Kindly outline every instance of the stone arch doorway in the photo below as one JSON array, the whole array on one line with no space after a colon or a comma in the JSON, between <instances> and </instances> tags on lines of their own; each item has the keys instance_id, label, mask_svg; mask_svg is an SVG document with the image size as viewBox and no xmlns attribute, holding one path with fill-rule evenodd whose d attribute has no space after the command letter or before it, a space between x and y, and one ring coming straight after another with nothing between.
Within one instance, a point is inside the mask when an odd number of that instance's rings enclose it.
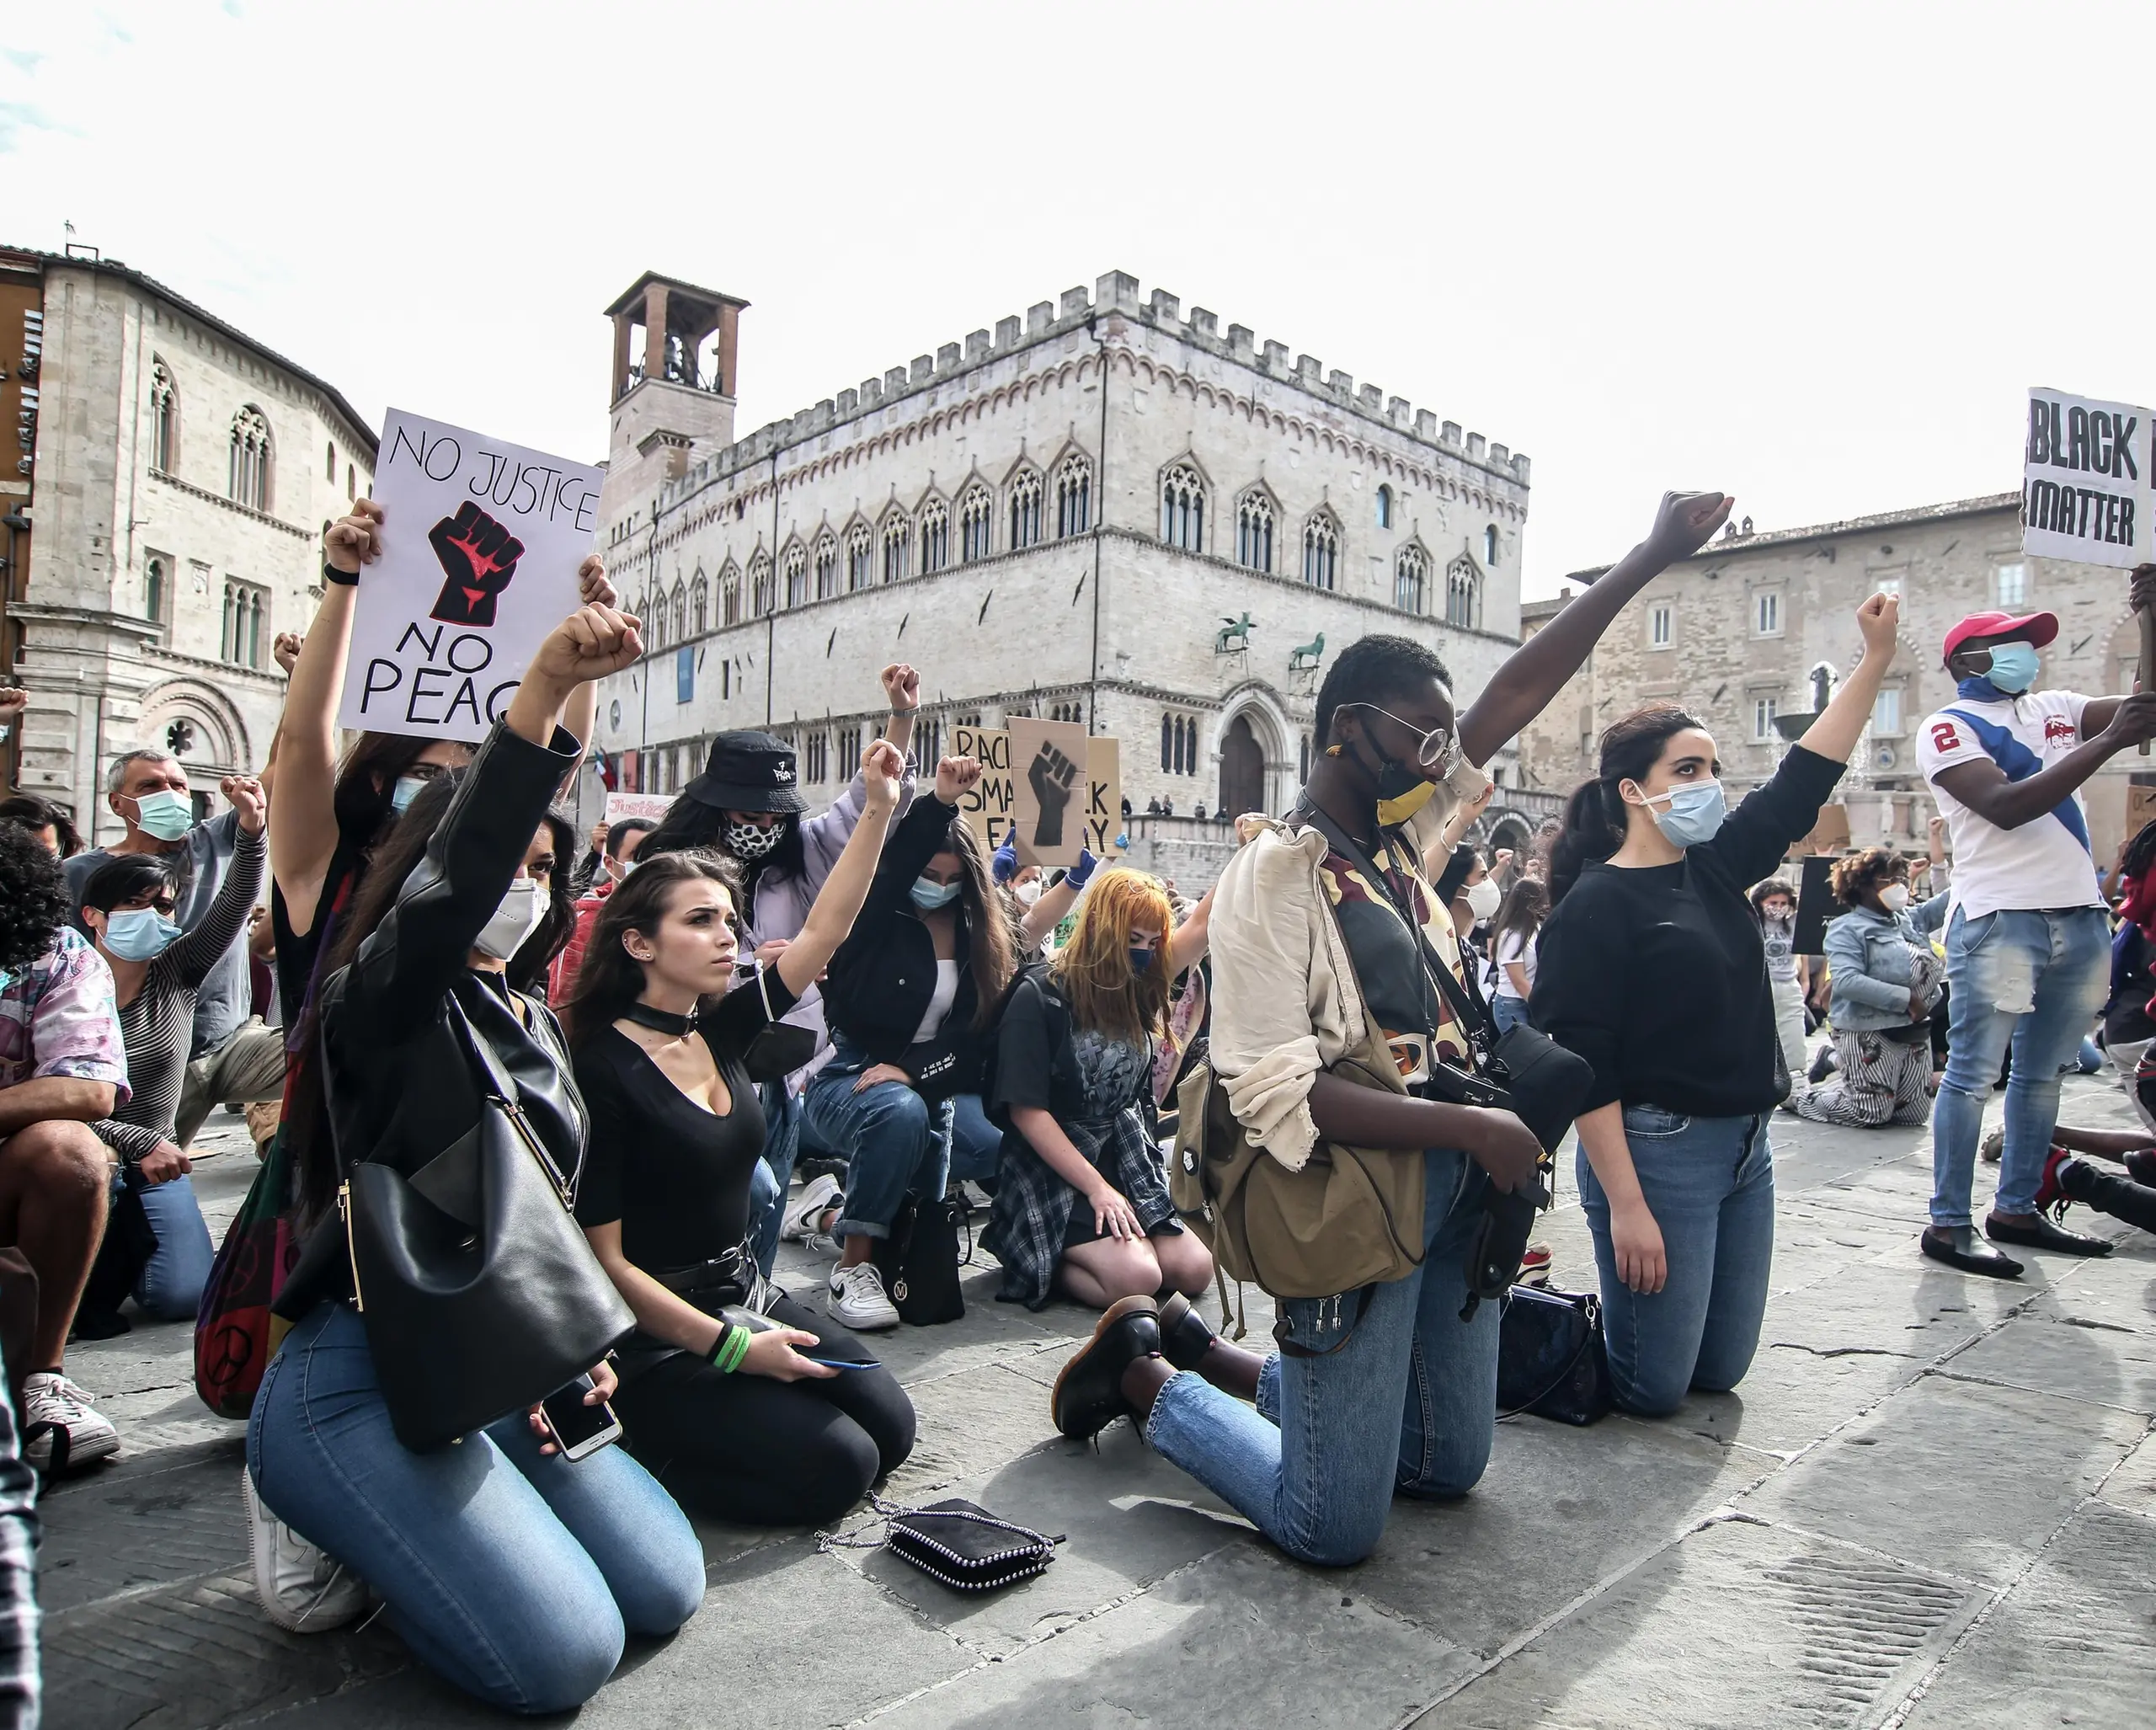
<instances>
[{"instance_id":1,"label":"stone arch doorway","mask_svg":"<svg viewBox=\"0 0 2156 1730\"><path fill-rule=\"evenodd\" d=\"M1266 809L1265 756L1246 715L1237 715L1223 734L1220 744L1219 809L1231 817Z\"/></svg>"}]
</instances>

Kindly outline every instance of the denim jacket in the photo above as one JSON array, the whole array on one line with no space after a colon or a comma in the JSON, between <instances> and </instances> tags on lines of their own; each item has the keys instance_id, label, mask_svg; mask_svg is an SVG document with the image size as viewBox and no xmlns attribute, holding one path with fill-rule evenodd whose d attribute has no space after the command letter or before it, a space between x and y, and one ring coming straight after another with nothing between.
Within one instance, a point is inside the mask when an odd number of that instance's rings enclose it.
<instances>
[{"instance_id":1,"label":"denim jacket","mask_svg":"<svg viewBox=\"0 0 2156 1730\"><path fill-rule=\"evenodd\" d=\"M1860 907L1836 919L1828 926L1823 945L1832 981L1828 1017L1838 1033L1869 1032L1909 1025L1908 999L1912 987L1908 947L1929 942L1921 928L1927 921L1921 909L1897 916Z\"/></svg>"}]
</instances>

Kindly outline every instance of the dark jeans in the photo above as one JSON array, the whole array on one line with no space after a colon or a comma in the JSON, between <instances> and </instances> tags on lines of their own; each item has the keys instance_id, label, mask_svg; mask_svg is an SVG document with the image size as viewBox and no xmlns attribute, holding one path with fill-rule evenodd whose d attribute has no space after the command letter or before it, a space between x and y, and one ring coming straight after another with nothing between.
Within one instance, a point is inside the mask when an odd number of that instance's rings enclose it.
<instances>
[{"instance_id":1,"label":"dark jeans","mask_svg":"<svg viewBox=\"0 0 2156 1730\"><path fill-rule=\"evenodd\" d=\"M723 1520L756 1525L819 1525L839 1519L861 1499L873 1482L905 1461L915 1444L915 1415L905 1391L853 1335L826 1316L782 1297L771 1308L772 1319L817 1336L819 1344L799 1349L808 1355L873 1365L829 1378L786 1382L742 1372L723 1374L690 1353L677 1354L638 1372L620 1389L615 1402L631 1452L686 1508Z\"/></svg>"}]
</instances>

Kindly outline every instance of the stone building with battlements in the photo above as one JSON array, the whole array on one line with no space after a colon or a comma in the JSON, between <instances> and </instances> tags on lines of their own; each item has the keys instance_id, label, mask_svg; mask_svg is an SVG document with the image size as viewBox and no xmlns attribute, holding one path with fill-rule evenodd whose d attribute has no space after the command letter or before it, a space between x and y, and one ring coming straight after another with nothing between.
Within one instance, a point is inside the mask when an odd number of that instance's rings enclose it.
<instances>
[{"instance_id":1,"label":"stone building with battlements","mask_svg":"<svg viewBox=\"0 0 2156 1730\"><path fill-rule=\"evenodd\" d=\"M614 302L611 441L601 543L618 586L646 618L649 655L603 690L598 742L622 788L669 793L695 775L717 731L766 727L793 742L811 802L836 793L883 716L878 669L905 659L923 670L921 755L933 756L956 722L993 726L1014 715L1070 719L1121 740L1123 793L1139 814L1159 799L1177 814L1133 825L1133 861L1206 883L1227 844L1195 811L1284 809L1307 772L1315 689L1333 655L1366 633L1401 633L1430 643L1466 689L1477 689L1517 641L1529 459L1215 316L1114 272L737 440L733 432L742 301L650 275Z\"/></svg>"}]
</instances>

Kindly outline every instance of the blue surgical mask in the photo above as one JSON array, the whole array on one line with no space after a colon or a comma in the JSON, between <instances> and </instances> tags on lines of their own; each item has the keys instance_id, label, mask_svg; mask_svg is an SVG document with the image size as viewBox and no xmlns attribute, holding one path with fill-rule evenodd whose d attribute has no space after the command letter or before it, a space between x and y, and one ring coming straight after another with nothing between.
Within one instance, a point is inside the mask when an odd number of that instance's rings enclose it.
<instances>
[{"instance_id":1,"label":"blue surgical mask","mask_svg":"<svg viewBox=\"0 0 2156 1730\"><path fill-rule=\"evenodd\" d=\"M2041 661L2036 649L2025 643L2014 642L1994 645L1988 650L1991 665L1988 676L1993 687L2012 696L2027 691L2036 681Z\"/></svg>"},{"instance_id":2,"label":"blue surgical mask","mask_svg":"<svg viewBox=\"0 0 2156 1730\"><path fill-rule=\"evenodd\" d=\"M428 783L424 778L414 776L403 776L397 778L392 787L391 795L391 808L394 814L402 815Z\"/></svg>"},{"instance_id":3,"label":"blue surgical mask","mask_svg":"<svg viewBox=\"0 0 2156 1730\"><path fill-rule=\"evenodd\" d=\"M1149 971L1157 952L1151 948L1139 948L1133 946L1128 951L1130 967L1134 974L1142 975Z\"/></svg>"},{"instance_id":4,"label":"blue surgical mask","mask_svg":"<svg viewBox=\"0 0 2156 1730\"><path fill-rule=\"evenodd\" d=\"M154 959L183 934L183 927L153 908L117 910L108 913L103 944L116 957L129 962L146 962Z\"/></svg>"},{"instance_id":5,"label":"blue surgical mask","mask_svg":"<svg viewBox=\"0 0 2156 1730\"><path fill-rule=\"evenodd\" d=\"M1713 780L1683 786L1649 799L1648 809L1666 838L1682 849L1708 842L1716 834L1728 814L1726 797L1720 780ZM1655 809L1657 804L1667 799L1668 810Z\"/></svg>"},{"instance_id":6,"label":"blue surgical mask","mask_svg":"<svg viewBox=\"0 0 2156 1730\"><path fill-rule=\"evenodd\" d=\"M911 899L916 906L923 911L932 911L949 905L961 894L958 883L940 884L923 877L916 878L910 889Z\"/></svg>"},{"instance_id":7,"label":"blue surgical mask","mask_svg":"<svg viewBox=\"0 0 2156 1730\"><path fill-rule=\"evenodd\" d=\"M191 802L186 796L168 789L159 789L136 798L137 827L155 839L163 841L175 841L187 834L195 822Z\"/></svg>"}]
</instances>

